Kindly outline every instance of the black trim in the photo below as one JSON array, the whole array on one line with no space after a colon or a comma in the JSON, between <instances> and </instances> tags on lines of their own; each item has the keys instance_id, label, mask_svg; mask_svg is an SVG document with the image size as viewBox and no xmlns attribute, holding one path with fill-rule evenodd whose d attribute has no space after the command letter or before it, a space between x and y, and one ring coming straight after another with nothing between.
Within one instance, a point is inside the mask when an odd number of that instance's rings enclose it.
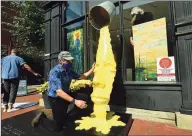
<instances>
[{"instance_id":1,"label":"black trim","mask_svg":"<svg viewBox=\"0 0 192 136\"><path fill-rule=\"evenodd\" d=\"M176 32L175 23L175 6L173 1L170 1L170 7L169 12L170 10L170 15L171 19L170 20L173 27L172 32L171 36L172 35L173 44L176 46L173 46L173 52L175 59L175 65L176 77L176 81L178 82L182 81L180 79L180 74L179 63L178 59L179 61L178 57L179 58L178 54L178 50L177 48L178 48L177 46L175 32Z\"/></svg>"},{"instance_id":2,"label":"black trim","mask_svg":"<svg viewBox=\"0 0 192 136\"><path fill-rule=\"evenodd\" d=\"M191 107L187 107L183 105L182 104L180 111L183 115L184 114L192 115L192 112Z\"/></svg>"},{"instance_id":3,"label":"black trim","mask_svg":"<svg viewBox=\"0 0 192 136\"><path fill-rule=\"evenodd\" d=\"M46 1L40 6L44 7L51 3L53 1Z\"/></svg>"},{"instance_id":4,"label":"black trim","mask_svg":"<svg viewBox=\"0 0 192 136\"><path fill-rule=\"evenodd\" d=\"M176 32L175 34L176 36L180 36L185 35L192 34L192 29L188 29L190 30L186 30L181 32Z\"/></svg>"},{"instance_id":5,"label":"black trim","mask_svg":"<svg viewBox=\"0 0 192 136\"><path fill-rule=\"evenodd\" d=\"M56 4L51 7L54 8L61 4L61 2L57 3Z\"/></svg>"},{"instance_id":6,"label":"black trim","mask_svg":"<svg viewBox=\"0 0 192 136\"><path fill-rule=\"evenodd\" d=\"M156 85L163 86L170 86L177 85L175 86L180 86L183 84L180 82L166 82L152 81L126 81L125 80L124 85L143 85L147 86L145 85L156 86Z\"/></svg>"},{"instance_id":7,"label":"black trim","mask_svg":"<svg viewBox=\"0 0 192 136\"><path fill-rule=\"evenodd\" d=\"M50 10L51 10L51 8L47 8L49 9L44 10L44 14Z\"/></svg>"},{"instance_id":8,"label":"black trim","mask_svg":"<svg viewBox=\"0 0 192 136\"><path fill-rule=\"evenodd\" d=\"M150 85L146 86L137 86L139 85L135 86L126 86L125 84L124 88L127 90L139 90L146 91L150 91L154 92L158 90L159 91L163 91L170 92L170 91L174 92L175 91L182 92L182 91L181 87L175 86L148 86Z\"/></svg>"},{"instance_id":9,"label":"black trim","mask_svg":"<svg viewBox=\"0 0 192 136\"><path fill-rule=\"evenodd\" d=\"M120 0L119 3L119 9L120 23L120 38L121 46L120 44L121 51L120 49L121 53L120 52L121 56L121 59L120 57L121 61L121 64L122 78L124 82L126 78L125 75L126 74L123 74L125 71L124 63L125 65L124 58L124 45L125 47L124 42L125 44L124 39L124 35L123 37L124 33L124 27L123 23L124 25L123 20L123 4Z\"/></svg>"},{"instance_id":10,"label":"black trim","mask_svg":"<svg viewBox=\"0 0 192 136\"><path fill-rule=\"evenodd\" d=\"M188 18L188 19L181 22L175 24L176 27L183 26L187 25L192 24L192 18Z\"/></svg>"},{"instance_id":11,"label":"black trim","mask_svg":"<svg viewBox=\"0 0 192 136\"><path fill-rule=\"evenodd\" d=\"M61 2L63 1L49 1L45 2L43 5L42 3L42 8L43 6L45 10L49 8L53 8L59 4L63 3Z\"/></svg>"},{"instance_id":12,"label":"black trim","mask_svg":"<svg viewBox=\"0 0 192 136\"><path fill-rule=\"evenodd\" d=\"M83 29L83 28L82 24L81 26L70 29L67 29L67 33L69 33L75 31L79 29Z\"/></svg>"},{"instance_id":13,"label":"black trim","mask_svg":"<svg viewBox=\"0 0 192 136\"><path fill-rule=\"evenodd\" d=\"M115 7L119 6L120 1L118 1L112 4L116 5L115 6Z\"/></svg>"},{"instance_id":14,"label":"black trim","mask_svg":"<svg viewBox=\"0 0 192 136\"><path fill-rule=\"evenodd\" d=\"M66 41L67 37L66 32L66 28L65 28L61 26L62 32L61 38L62 36L61 41L61 50L66 50L67 48L67 39ZM64 24L66 21L67 20L66 13L67 8L68 4L67 2L64 2L62 8L62 14L61 21L62 19L61 24Z\"/></svg>"},{"instance_id":15,"label":"black trim","mask_svg":"<svg viewBox=\"0 0 192 136\"><path fill-rule=\"evenodd\" d=\"M88 18L88 14L83 16L82 16L72 20L66 23L60 25L63 27L65 27L74 23L76 23L80 21L83 21L87 16Z\"/></svg>"},{"instance_id":16,"label":"black trim","mask_svg":"<svg viewBox=\"0 0 192 136\"><path fill-rule=\"evenodd\" d=\"M89 2L87 2L89 1L85 2L85 6L86 10L85 8L86 15L85 24L85 34L86 32L85 36L86 34L85 41L85 45L84 43L86 50L86 59L83 59L87 61L86 62L84 72L85 70L88 71L89 70L91 66L91 65L89 64L94 62L90 62L90 43L89 38L90 40L89 33L89 20L88 16L89 10Z\"/></svg>"},{"instance_id":17,"label":"black trim","mask_svg":"<svg viewBox=\"0 0 192 136\"><path fill-rule=\"evenodd\" d=\"M175 24L175 28L176 44L177 42L176 47L178 55L178 62L180 73L180 79L182 82L182 105L180 108L180 112L186 114L191 114L192 116L192 98L188 96L190 96L192 95L191 88L192 79L190 74L191 72L192 66L190 65L191 63L191 50L192 50L190 46L192 42L191 41L188 37L191 38L192 30L190 27L190 26L192 23L192 15L190 11L190 8L192 7L184 7L183 1L181 2L182 1L178 2L174 1L172 3L174 9L173 10ZM186 17L185 13L188 12Z\"/></svg>"},{"instance_id":18,"label":"black trim","mask_svg":"<svg viewBox=\"0 0 192 136\"><path fill-rule=\"evenodd\" d=\"M120 5L120 3L123 4L128 2L132 2L130 1L118 1L113 3L115 6L116 7Z\"/></svg>"},{"instance_id":19,"label":"black trim","mask_svg":"<svg viewBox=\"0 0 192 136\"><path fill-rule=\"evenodd\" d=\"M136 82L137 81L127 81L125 82L124 83L124 88L127 90L144 90L148 91L146 90L154 91L158 90L159 91L177 91L181 92L182 88L181 89L182 85L180 82L168 82L170 83L166 82L148 82L142 81L144 82L140 81Z\"/></svg>"}]
</instances>

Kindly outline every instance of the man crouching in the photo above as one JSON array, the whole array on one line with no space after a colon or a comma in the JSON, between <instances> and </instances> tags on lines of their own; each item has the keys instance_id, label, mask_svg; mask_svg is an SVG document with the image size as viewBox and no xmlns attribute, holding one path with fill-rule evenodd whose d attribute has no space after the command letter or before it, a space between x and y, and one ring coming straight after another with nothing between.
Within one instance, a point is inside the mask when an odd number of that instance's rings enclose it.
<instances>
[{"instance_id":1,"label":"man crouching","mask_svg":"<svg viewBox=\"0 0 192 136\"><path fill-rule=\"evenodd\" d=\"M71 93L69 89L72 79L84 79L91 75L93 73L95 66L95 64L93 64L92 68L87 72L82 75L80 75L76 73L72 70L72 62L73 58L70 53L66 51L62 51L58 56L59 64L52 68L49 74L49 80L48 78L49 87L47 92L48 96L48 99L51 105L52 113L54 122L54 126L53 130L57 132L58 132L62 131L64 123L66 119L68 107L70 103L72 103L76 106L81 109L83 109L87 107L86 101L85 100L77 99L71 95L70 96ZM34 118L32 122L34 123L33 126L34 126L39 123L41 119L46 119L46 115L42 112Z\"/></svg>"}]
</instances>

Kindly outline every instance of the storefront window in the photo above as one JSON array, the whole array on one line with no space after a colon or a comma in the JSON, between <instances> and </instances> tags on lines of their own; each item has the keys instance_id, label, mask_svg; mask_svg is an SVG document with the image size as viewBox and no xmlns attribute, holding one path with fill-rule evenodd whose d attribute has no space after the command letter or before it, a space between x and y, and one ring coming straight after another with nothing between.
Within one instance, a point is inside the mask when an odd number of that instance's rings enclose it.
<instances>
[{"instance_id":1,"label":"storefront window","mask_svg":"<svg viewBox=\"0 0 192 136\"><path fill-rule=\"evenodd\" d=\"M84 31L83 27L84 21L80 21L82 22L78 22L73 24L66 27L65 27L67 30L67 43L69 52L71 53L74 58L73 63L73 68L75 72L79 73L83 73L84 69L84 63L83 59L84 61L84 55L83 57L84 51L84 41L82 40L84 40L83 36L84 38L84 34L83 30Z\"/></svg>"},{"instance_id":2,"label":"storefront window","mask_svg":"<svg viewBox=\"0 0 192 136\"><path fill-rule=\"evenodd\" d=\"M119 59L117 58L121 56L120 51L120 35L119 37L120 33L120 20L119 11L119 7L116 7L116 13L112 20L113 21L109 24L109 28L111 39L111 43L114 54L116 61L118 61ZM96 60L96 56L98 44L100 35L100 31L98 30L97 30L90 25L92 24L89 24L90 28L89 26L89 32L90 48L90 60L91 64ZM104 1L94 1L89 3L90 9L98 4L102 3Z\"/></svg>"},{"instance_id":3,"label":"storefront window","mask_svg":"<svg viewBox=\"0 0 192 136\"><path fill-rule=\"evenodd\" d=\"M68 7L66 11L67 18L67 22L71 21L72 20L82 16L85 15L85 1L68 1Z\"/></svg>"},{"instance_id":4,"label":"storefront window","mask_svg":"<svg viewBox=\"0 0 192 136\"><path fill-rule=\"evenodd\" d=\"M124 69L125 77L126 81L158 81L157 74L157 64L156 59L162 57L173 56L173 46L171 42L170 35L170 31L172 28L172 24L171 26L170 21L169 2L164 1L156 2L133 1L123 4L123 21L124 27L123 25L124 31ZM150 24L145 22L154 22ZM135 13L137 15L134 17ZM143 10L143 12L139 10ZM138 7L140 8L133 8Z\"/></svg>"}]
</instances>

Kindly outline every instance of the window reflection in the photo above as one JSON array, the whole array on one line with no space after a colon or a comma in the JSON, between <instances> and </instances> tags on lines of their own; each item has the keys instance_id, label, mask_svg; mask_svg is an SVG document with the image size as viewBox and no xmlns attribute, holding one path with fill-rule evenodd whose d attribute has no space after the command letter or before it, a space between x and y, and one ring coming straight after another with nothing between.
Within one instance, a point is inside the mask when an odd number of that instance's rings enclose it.
<instances>
[{"instance_id":1,"label":"window reflection","mask_svg":"<svg viewBox=\"0 0 192 136\"><path fill-rule=\"evenodd\" d=\"M89 1L89 7L91 10L91 8L104 2L105 1L99 0L95 1ZM117 0L111 0L109 1L113 3L118 2Z\"/></svg>"},{"instance_id":2,"label":"window reflection","mask_svg":"<svg viewBox=\"0 0 192 136\"><path fill-rule=\"evenodd\" d=\"M85 15L85 2L83 1L68 1L68 7L66 11L67 21L67 22L82 16Z\"/></svg>"},{"instance_id":3,"label":"window reflection","mask_svg":"<svg viewBox=\"0 0 192 136\"><path fill-rule=\"evenodd\" d=\"M132 30L132 26L135 25L147 22L153 20L159 19L165 17L166 19L167 30L168 50L168 55L171 56L173 55L173 46L171 42L170 33L170 29L172 29L171 25L170 24L169 5L169 2L163 1L165 2L153 2L147 1L149 2L139 1L131 1L133 2L129 2L123 5L123 10L124 38L124 65L126 80L129 81L150 81L150 79L147 79L147 76L145 76L140 79L136 79L136 73L137 73L135 69L135 57L134 44L130 42L132 42L132 38L131 38L133 35ZM131 22L134 16L131 15L131 10L137 6L145 11L144 12L143 16L137 16L134 23L132 24Z\"/></svg>"}]
</instances>

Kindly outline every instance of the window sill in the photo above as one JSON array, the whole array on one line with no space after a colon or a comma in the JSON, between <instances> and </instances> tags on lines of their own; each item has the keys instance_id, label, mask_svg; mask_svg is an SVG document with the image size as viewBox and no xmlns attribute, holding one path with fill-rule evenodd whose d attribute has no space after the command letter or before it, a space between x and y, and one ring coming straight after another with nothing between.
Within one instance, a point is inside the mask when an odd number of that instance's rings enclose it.
<instances>
[{"instance_id":1,"label":"window sill","mask_svg":"<svg viewBox=\"0 0 192 136\"><path fill-rule=\"evenodd\" d=\"M172 86L174 85L177 86L181 86L181 82L167 82L153 81L126 81L125 80L124 85L150 85L154 86L152 85L157 86L155 85L161 86L165 86L163 85L170 86L168 85Z\"/></svg>"},{"instance_id":2,"label":"window sill","mask_svg":"<svg viewBox=\"0 0 192 136\"><path fill-rule=\"evenodd\" d=\"M150 91L148 90L153 91L181 91L182 89L182 84L179 82L166 82L150 81L128 81L124 82L124 88L127 90L143 90Z\"/></svg>"}]
</instances>

